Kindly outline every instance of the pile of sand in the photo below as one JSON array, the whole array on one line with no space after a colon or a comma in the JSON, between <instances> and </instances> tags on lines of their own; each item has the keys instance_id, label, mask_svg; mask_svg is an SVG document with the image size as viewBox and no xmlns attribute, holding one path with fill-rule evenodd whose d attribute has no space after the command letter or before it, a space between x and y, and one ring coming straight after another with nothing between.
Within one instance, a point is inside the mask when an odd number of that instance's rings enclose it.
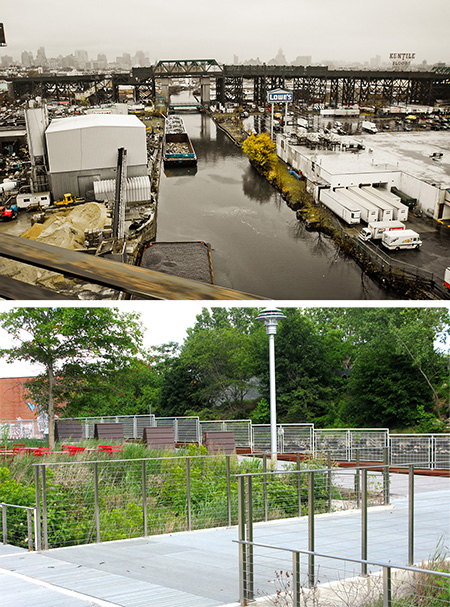
<instances>
[{"instance_id":1,"label":"pile of sand","mask_svg":"<svg viewBox=\"0 0 450 607\"><path fill-rule=\"evenodd\" d=\"M42 224L37 223L21 234L22 237L67 249L73 250L84 248L84 230L92 228L103 228L107 220L106 206L102 204L91 202L76 207L70 210L59 211L53 214ZM1 274L26 283L39 285L59 291L71 290L74 286L73 281L66 279L60 274L10 260L3 260Z\"/></svg>"},{"instance_id":2,"label":"pile of sand","mask_svg":"<svg viewBox=\"0 0 450 607\"><path fill-rule=\"evenodd\" d=\"M68 212L67 210L55 213L42 224L35 224L21 235L22 237L67 249L73 250L84 248L84 233L86 229L104 228L107 219L106 206L94 202L90 202L76 207Z\"/></svg>"}]
</instances>

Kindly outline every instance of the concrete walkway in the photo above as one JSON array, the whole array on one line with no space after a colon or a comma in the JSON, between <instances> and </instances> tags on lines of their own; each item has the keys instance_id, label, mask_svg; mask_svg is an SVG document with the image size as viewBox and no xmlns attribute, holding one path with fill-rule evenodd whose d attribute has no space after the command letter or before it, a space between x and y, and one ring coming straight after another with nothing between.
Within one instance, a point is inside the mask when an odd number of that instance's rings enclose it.
<instances>
[{"instance_id":1,"label":"concrete walkway","mask_svg":"<svg viewBox=\"0 0 450 607\"><path fill-rule=\"evenodd\" d=\"M213 607L235 604L238 599L238 549L233 540L237 539L237 527L220 529L178 533L91 545L55 549L38 553L7 546L0 546L0 606L29 607L81 607L89 605L104 607ZM427 559L433 552L440 539L448 547L450 536L450 480L424 477L416 482L416 510L415 525L416 535L415 560ZM369 512L369 540L368 559L407 565L407 524L408 506L403 487L406 477L392 483L393 505L373 508ZM360 512L351 511L316 517L316 551L360 559L360 540L361 518ZM254 542L307 550L307 518L295 519L254 524ZM255 550L255 577L260 563L269 561L272 572L277 567L275 554L265 555ZM261 580L267 579L266 570L261 566Z\"/></svg>"}]
</instances>

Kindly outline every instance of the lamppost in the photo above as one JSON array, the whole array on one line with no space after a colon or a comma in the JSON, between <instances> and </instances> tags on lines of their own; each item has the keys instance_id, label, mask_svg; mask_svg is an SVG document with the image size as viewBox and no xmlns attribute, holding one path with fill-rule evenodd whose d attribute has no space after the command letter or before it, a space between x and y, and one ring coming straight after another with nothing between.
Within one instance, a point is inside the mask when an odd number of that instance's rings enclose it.
<instances>
[{"instance_id":1,"label":"lamppost","mask_svg":"<svg viewBox=\"0 0 450 607\"><path fill-rule=\"evenodd\" d=\"M265 324L266 333L269 337L269 368L270 390L270 425L271 447L271 459L274 464L277 460L277 439L276 416L276 396L275 373L275 347L274 338L277 331L278 321L287 317L277 308L266 308L260 313L256 319L261 321Z\"/></svg>"}]
</instances>

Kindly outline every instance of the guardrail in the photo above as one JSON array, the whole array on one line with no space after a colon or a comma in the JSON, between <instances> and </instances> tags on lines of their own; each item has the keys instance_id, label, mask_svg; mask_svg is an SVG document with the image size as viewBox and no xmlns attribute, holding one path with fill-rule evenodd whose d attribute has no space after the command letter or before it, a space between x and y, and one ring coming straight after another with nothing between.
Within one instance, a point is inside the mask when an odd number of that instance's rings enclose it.
<instances>
[{"instance_id":1,"label":"guardrail","mask_svg":"<svg viewBox=\"0 0 450 607\"><path fill-rule=\"evenodd\" d=\"M394 597L402 601L395 604L405 607L416 607L420 605L448 605L450 582L450 573L418 567L406 566L383 562L349 558L336 555L253 542L245 539L241 539L236 542L239 546L239 581L241 605L247 605L258 597L263 597L266 605L288 605L294 607L305 607L310 604L316 607L352 607L364 605L370 605L382 607L393 607ZM301 555L306 555L309 563L307 574L302 576ZM255 559L255 549L262 549L267 552L259 559ZM359 566L361 573L349 570L348 564ZM321 558L319 583L317 562ZM370 566L381 571L367 573ZM284 558L279 553L291 555Z\"/></svg>"},{"instance_id":2,"label":"guardrail","mask_svg":"<svg viewBox=\"0 0 450 607\"><path fill-rule=\"evenodd\" d=\"M23 506L1 502L0 504L2 511L2 515L1 519L2 523L2 536L4 545L8 544L8 537L14 540L14 537L11 538L11 533L8 533L8 522L7 509L12 508L26 511L27 519L27 535L28 549L33 551L33 545L37 551L39 548L37 525L37 511L36 506ZM15 520L10 526L11 531L11 527L20 528L23 524L23 522L19 520Z\"/></svg>"}]
</instances>

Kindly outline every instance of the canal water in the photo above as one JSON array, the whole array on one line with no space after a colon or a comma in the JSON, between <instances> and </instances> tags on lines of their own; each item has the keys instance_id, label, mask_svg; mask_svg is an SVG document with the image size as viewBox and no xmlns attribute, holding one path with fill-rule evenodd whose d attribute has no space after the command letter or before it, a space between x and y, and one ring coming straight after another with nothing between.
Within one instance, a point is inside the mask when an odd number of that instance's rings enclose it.
<instances>
[{"instance_id":1,"label":"canal water","mask_svg":"<svg viewBox=\"0 0 450 607\"><path fill-rule=\"evenodd\" d=\"M197 167L162 170L158 206L157 241L205 241L211 244L215 284L278 300L361 300L392 299L389 295L375 283L365 276L356 263L340 255L330 239L316 232L307 231L275 189L251 167L247 158L214 123L209 117L201 114L184 114L183 118L198 157Z\"/></svg>"}]
</instances>

